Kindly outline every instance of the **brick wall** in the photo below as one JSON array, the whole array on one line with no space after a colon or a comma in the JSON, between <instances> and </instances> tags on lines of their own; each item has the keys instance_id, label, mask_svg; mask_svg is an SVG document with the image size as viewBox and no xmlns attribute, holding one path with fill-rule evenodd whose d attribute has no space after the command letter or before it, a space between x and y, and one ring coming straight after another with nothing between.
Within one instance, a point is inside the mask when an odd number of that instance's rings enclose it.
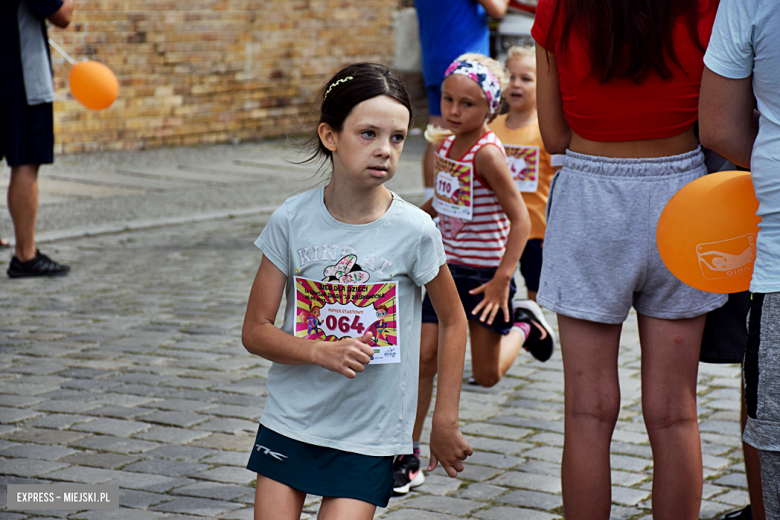
<instances>
[{"instance_id":1,"label":"brick wall","mask_svg":"<svg viewBox=\"0 0 780 520\"><path fill-rule=\"evenodd\" d=\"M299 120L309 112L315 92L328 77L346 63L360 61L377 61L392 65L394 48L392 14L400 0L77 0L73 21L66 31L50 28L50 36L76 59L91 58L107 64L115 73L120 83L119 97L111 107L99 112L90 111L71 98L67 85L68 63L52 49L58 100L55 104L56 152L63 153L211 143L279 136L300 131Z\"/></svg>"}]
</instances>

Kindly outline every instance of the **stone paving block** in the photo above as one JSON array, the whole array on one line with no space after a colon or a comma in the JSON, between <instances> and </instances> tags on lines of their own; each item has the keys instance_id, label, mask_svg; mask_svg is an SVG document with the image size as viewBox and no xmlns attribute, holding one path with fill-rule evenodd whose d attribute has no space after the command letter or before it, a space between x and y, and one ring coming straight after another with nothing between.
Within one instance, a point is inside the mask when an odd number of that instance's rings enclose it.
<instances>
[{"instance_id":1,"label":"stone paving block","mask_svg":"<svg viewBox=\"0 0 780 520\"><path fill-rule=\"evenodd\" d=\"M22 477L37 477L66 467L69 465L59 462L28 459L5 459L0 462L3 475L10 475Z\"/></svg>"},{"instance_id":2,"label":"stone paving block","mask_svg":"<svg viewBox=\"0 0 780 520\"><path fill-rule=\"evenodd\" d=\"M507 489L497 486L481 483L474 483L465 488L463 488L458 492L457 497L479 501L488 501L495 500L498 496L507 492Z\"/></svg>"},{"instance_id":3,"label":"stone paving block","mask_svg":"<svg viewBox=\"0 0 780 520\"><path fill-rule=\"evenodd\" d=\"M187 429L157 426L153 426L147 430L136 434L133 436L138 439L174 444L186 444L191 442L209 436L208 432L200 432Z\"/></svg>"},{"instance_id":4,"label":"stone paving block","mask_svg":"<svg viewBox=\"0 0 780 520\"><path fill-rule=\"evenodd\" d=\"M202 423L210 419L211 417L192 413L188 413L167 411L159 411L147 414L143 416L144 422L176 427L181 428L189 428L197 424Z\"/></svg>"},{"instance_id":5,"label":"stone paving block","mask_svg":"<svg viewBox=\"0 0 780 520\"><path fill-rule=\"evenodd\" d=\"M77 432L30 428L20 428L1 435L4 439L19 442L25 442L48 445L70 444L86 437L86 434Z\"/></svg>"},{"instance_id":6,"label":"stone paving block","mask_svg":"<svg viewBox=\"0 0 780 520\"><path fill-rule=\"evenodd\" d=\"M2 394L0 397L0 402L4 406L18 408L22 408L34 405L46 400L38 396L25 396Z\"/></svg>"},{"instance_id":7,"label":"stone paving block","mask_svg":"<svg viewBox=\"0 0 780 520\"><path fill-rule=\"evenodd\" d=\"M478 435L516 441L530 435L534 431L523 428L518 428L488 423L481 422L479 423L472 423L460 429L463 434Z\"/></svg>"},{"instance_id":8,"label":"stone paving block","mask_svg":"<svg viewBox=\"0 0 780 520\"><path fill-rule=\"evenodd\" d=\"M174 494L179 495L207 498L231 501L247 495L247 493L251 491L252 500L254 500L254 489L244 486L227 484L216 482L198 482L190 485L180 487L174 490Z\"/></svg>"},{"instance_id":9,"label":"stone paving block","mask_svg":"<svg viewBox=\"0 0 780 520\"><path fill-rule=\"evenodd\" d=\"M160 400L153 398L133 395L125 394L106 393L101 395L96 401L98 403L109 406L126 407L131 407L142 406L151 403L157 402Z\"/></svg>"},{"instance_id":10,"label":"stone paving block","mask_svg":"<svg viewBox=\"0 0 780 520\"><path fill-rule=\"evenodd\" d=\"M724 475L713 481L713 483L722 486L738 487L743 488L747 488L747 480L745 472L735 472Z\"/></svg>"},{"instance_id":11,"label":"stone paving block","mask_svg":"<svg viewBox=\"0 0 780 520\"><path fill-rule=\"evenodd\" d=\"M506 469L513 468L525 460L517 457L479 451L474 451L472 455L468 459L468 463L484 466L488 466L496 468Z\"/></svg>"},{"instance_id":12,"label":"stone paving block","mask_svg":"<svg viewBox=\"0 0 780 520\"><path fill-rule=\"evenodd\" d=\"M220 453L206 457L201 462L208 464L216 464L234 466L244 468L246 465L249 457L249 453L235 452L220 452Z\"/></svg>"},{"instance_id":13,"label":"stone paving block","mask_svg":"<svg viewBox=\"0 0 780 520\"><path fill-rule=\"evenodd\" d=\"M729 491L729 488L723 487L717 485L713 485L707 482L705 482L703 486L703 493L702 495L703 499L708 500L712 499L717 496L726 492ZM746 482L745 487L746 489Z\"/></svg>"},{"instance_id":14,"label":"stone paving block","mask_svg":"<svg viewBox=\"0 0 780 520\"><path fill-rule=\"evenodd\" d=\"M739 490L731 490L726 493L720 494L711 499L711 501L725 503L734 506L743 506L750 503L750 498L747 491Z\"/></svg>"},{"instance_id":15,"label":"stone paving block","mask_svg":"<svg viewBox=\"0 0 780 520\"><path fill-rule=\"evenodd\" d=\"M152 410L141 408L118 406L99 406L99 407L91 409L83 413L95 416L122 419L132 419L139 418L147 414L152 413Z\"/></svg>"},{"instance_id":16,"label":"stone paving block","mask_svg":"<svg viewBox=\"0 0 780 520\"><path fill-rule=\"evenodd\" d=\"M610 457L611 468L629 471L641 471L651 466L653 462L650 460L636 457L632 457L623 455L611 454Z\"/></svg>"},{"instance_id":17,"label":"stone paving block","mask_svg":"<svg viewBox=\"0 0 780 520\"><path fill-rule=\"evenodd\" d=\"M6 394L24 396L34 396L57 390L60 385L48 385L26 384L15 382L4 382L0 384L0 394Z\"/></svg>"},{"instance_id":18,"label":"stone paving block","mask_svg":"<svg viewBox=\"0 0 780 520\"><path fill-rule=\"evenodd\" d=\"M456 520L456 517L450 515L425 511L410 509L404 509L395 511L382 516L383 519L390 520Z\"/></svg>"},{"instance_id":19,"label":"stone paving block","mask_svg":"<svg viewBox=\"0 0 780 520\"><path fill-rule=\"evenodd\" d=\"M242 509L240 509L221 514L219 517L220 519L229 520L254 520L254 506ZM305 518L309 518L308 513Z\"/></svg>"},{"instance_id":20,"label":"stone paving block","mask_svg":"<svg viewBox=\"0 0 780 520\"><path fill-rule=\"evenodd\" d=\"M108 483L114 485L118 485L122 488L159 493L166 493L173 489L193 483L193 480L186 478L169 477L165 476L124 472L117 472L122 474Z\"/></svg>"},{"instance_id":21,"label":"stone paving block","mask_svg":"<svg viewBox=\"0 0 780 520\"><path fill-rule=\"evenodd\" d=\"M125 454L143 453L160 446L159 443L152 442L135 439L129 439L110 436L99 435L68 443L73 447L114 453Z\"/></svg>"},{"instance_id":22,"label":"stone paving block","mask_svg":"<svg viewBox=\"0 0 780 520\"><path fill-rule=\"evenodd\" d=\"M741 429L738 423L722 421L713 421L705 420L700 422L699 428L701 432L731 435L739 435Z\"/></svg>"},{"instance_id":23,"label":"stone paving block","mask_svg":"<svg viewBox=\"0 0 780 520\"><path fill-rule=\"evenodd\" d=\"M186 513L206 517L214 517L232 510L243 508L243 505L231 502L199 498L180 498L156 506L152 506L151 510L173 513Z\"/></svg>"},{"instance_id":24,"label":"stone paving block","mask_svg":"<svg viewBox=\"0 0 780 520\"><path fill-rule=\"evenodd\" d=\"M197 461L205 457L222 453L221 451L191 446L163 445L145 453L145 456L150 457L182 461Z\"/></svg>"},{"instance_id":25,"label":"stone paving block","mask_svg":"<svg viewBox=\"0 0 780 520\"><path fill-rule=\"evenodd\" d=\"M267 395L265 388L266 378L250 378L228 385L222 385L214 387L214 389L224 392L238 393L248 395L260 396ZM242 362L237 360L237 365L241 365ZM219 361L221 365L224 361Z\"/></svg>"},{"instance_id":26,"label":"stone paving block","mask_svg":"<svg viewBox=\"0 0 780 520\"><path fill-rule=\"evenodd\" d=\"M464 471L459 473L457 478L468 481L477 482L485 481L491 479L504 472L505 470L484 466L477 465L469 462L470 458L468 459L464 465ZM437 475L444 478L450 478L440 464L433 472L428 472L427 475Z\"/></svg>"},{"instance_id":27,"label":"stone paving block","mask_svg":"<svg viewBox=\"0 0 780 520\"><path fill-rule=\"evenodd\" d=\"M78 424L72 427L73 430L121 437L125 437L142 432L151 428L148 424L134 421L108 418L98 418L82 424Z\"/></svg>"},{"instance_id":28,"label":"stone paving block","mask_svg":"<svg viewBox=\"0 0 780 520\"><path fill-rule=\"evenodd\" d=\"M82 415L62 414L48 414L38 418L34 419L28 422L26 426L37 428L66 429L71 429L76 425L80 425L88 423L96 419L95 418Z\"/></svg>"},{"instance_id":29,"label":"stone paving block","mask_svg":"<svg viewBox=\"0 0 780 520\"><path fill-rule=\"evenodd\" d=\"M524 520L557 520L561 518L557 515L534 510L521 508L497 507L493 507L483 511L477 511L472 517L488 520L516 520L521 517Z\"/></svg>"},{"instance_id":30,"label":"stone paving block","mask_svg":"<svg viewBox=\"0 0 780 520\"><path fill-rule=\"evenodd\" d=\"M243 432L257 432L258 427L258 423L239 419L225 418L217 418L197 425L194 429L214 432L233 433L237 434Z\"/></svg>"},{"instance_id":31,"label":"stone paving block","mask_svg":"<svg viewBox=\"0 0 780 520\"><path fill-rule=\"evenodd\" d=\"M528 458L540 460L554 464L560 464L562 459L563 448L546 446L531 449L523 452L523 456Z\"/></svg>"},{"instance_id":32,"label":"stone paving block","mask_svg":"<svg viewBox=\"0 0 780 520\"><path fill-rule=\"evenodd\" d=\"M106 469L82 466L72 466L67 468L43 474L47 479L66 482L92 484L100 484L105 483L121 475L120 471Z\"/></svg>"},{"instance_id":33,"label":"stone paving block","mask_svg":"<svg viewBox=\"0 0 780 520\"><path fill-rule=\"evenodd\" d=\"M530 444L530 439L524 439L529 442L522 442L510 441L485 437L475 437L468 435L463 435L473 450L483 451L509 455L516 455L534 446Z\"/></svg>"},{"instance_id":34,"label":"stone paving block","mask_svg":"<svg viewBox=\"0 0 780 520\"><path fill-rule=\"evenodd\" d=\"M525 441L529 443L537 444L541 444L546 446L563 447L564 437L562 434L555 433L549 432L544 432L526 438Z\"/></svg>"},{"instance_id":35,"label":"stone paving block","mask_svg":"<svg viewBox=\"0 0 780 520\"><path fill-rule=\"evenodd\" d=\"M239 406L229 405L219 405L204 411L204 413L211 415L223 417L237 418L246 420L256 422L262 414L262 408L260 407Z\"/></svg>"},{"instance_id":36,"label":"stone paving block","mask_svg":"<svg viewBox=\"0 0 780 520\"><path fill-rule=\"evenodd\" d=\"M562 506L562 497L559 495L526 490L516 490L503 495L494 500L502 504L506 504L541 510L551 510Z\"/></svg>"},{"instance_id":37,"label":"stone paving block","mask_svg":"<svg viewBox=\"0 0 780 520\"><path fill-rule=\"evenodd\" d=\"M120 488L119 494L120 498L120 504L122 507L126 507L138 509L147 509L151 506L159 504L174 499L171 495L132 490Z\"/></svg>"},{"instance_id":38,"label":"stone paving block","mask_svg":"<svg viewBox=\"0 0 780 520\"><path fill-rule=\"evenodd\" d=\"M24 458L46 460L56 460L77 452L74 450L59 446L34 445L28 444L26 445L17 445L0 451L0 457Z\"/></svg>"},{"instance_id":39,"label":"stone paving block","mask_svg":"<svg viewBox=\"0 0 780 520\"><path fill-rule=\"evenodd\" d=\"M108 469L119 469L140 459L136 456L131 456L112 453L99 453L88 451L82 451L63 458L62 462L74 465Z\"/></svg>"},{"instance_id":40,"label":"stone paving block","mask_svg":"<svg viewBox=\"0 0 780 520\"><path fill-rule=\"evenodd\" d=\"M650 495L649 491L616 486L613 483L612 488L612 502L620 505L629 506L634 506L638 504L642 501L648 499Z\"/></svg>"},{"instance_id":41,"label":"stone paving block","mask_svg":"<svg viewBox=\"0 0 780 520\"><path fill-rule=\"evenodd\" d=\"M504 474L492 480L487 482L489 484L508 487L519 488L548 493L557 494L561 494L561 483L559 477L521 472L513 471Z\"/></svg>"},{"instance_id":42,"label":"stone paving block","mask_svg":"<svg viewBox=\"0 0 780 520\"><path fill-rule=\"evenodd\" d=\"M32 409L45 412L79 414L98 407L101 405L93 401L84 401L82 395L81 399L78 398L70 400L61 399L40 403L33 406Z\"/></svg>"},{"instance_id":43,"label":"stone paving block","mask_svg":"<svg viewBox=\"0 0 780 520\"><path fill-rule=\"evenodd\" d=\"M701 519L713 519L730 510L735 509L733 505L732 505L705 500L702 503L699 514Z\"/></svg>"},{"instance_id":44,"label":"stone paving block","mask_svg":"<svg viewBox=\"0 0 780 520\"><path fill-rule=\"evenodd\" d=\"M526 462L516 468L516 471L520 471L528 473L536 473L560 478L561 468L560 464L546 462L544 461L532 459L528 459Z\"/></svg>"},{"instance_id":45,"label":"stone paving block","mask_svg":"<svg viewBox=\"0 0 780 520\"><path fill-rule=\"evenodd\" d=\"M440 496L445 496L455 491L460 487L462 483L460 480L433 474L427 475L424 484L414 489L417 492Z\"/></svg>"},{"instance_id":46,"label":"stone paving block","mask_svg":"<svg viewBox=\"0 0 780 520\"><path fill-rule=\"evenodd\" d=\"M124 467L123 471L139 473L147 473L175 477L194 474L209 468L209 465L190 462L173 461L164 459L147 459L129 465Z\"/></svg>"},{"instance_id":47,"label":"stone paving block","mask_svg":"<svg viewBox=\"0 0 780 520\"><path fill-rule=\"evenodd\" d=\"M513 410L517 415L505 415L491 418L487 422L493 424L503 424L509 426L527 428L534 430L549 431L563 434L563 422L562 418L553 418L543 419L531 417L525 417L521 415L523 409ZM533 433L539 433L537 431Z\"/></svg>"},{"instance_id":48,"label":"stone paving block","mask_svg":"<svg viewBox=\"0 0 780 520\"><path fill-rule=\"evenodd\" d=\"M465 499L460 498L433 496L423 496L411 499L405 503L406 507L453 515L454 516L463 516L472 512L485 506L485 504Z\"/></svg>"},{"instance_id":49,"label":"stone paving block","mask_svg":"<svg viewBox=\"0 0 780 520\"><path fill-rule=\"evenodd\" d=\"M632 487L648 479L648 475L642 472L636 473L628 472L617 470L611 470L611 481L613 486L617 485L627 487Z\"/></svg>"},{"instance_id":50,"label":"stone paving block","mask_svg":"<svg viewBox=\"0 0 780 520\"><path fill-rule=\"evenodd\" d=\"M7 408L3 406L0 406L0 423L5 424L9 424L18 423L35 417L39 417L43 415L43 413L34 410L11 408Z\"/></svg>"},{"instance_id":51,"label":"stone paving block","mask_svg":"<svg viewBox=\"0 0 780 520\"><path fill-rule=\"evenodd\" d=\"M224 450L238 451L248 453L254 446L254 442L256 435L231 435L215 433L203 438L189 443L189 445L198 447L209 448Z\"/></svg>"},{"instance_id":52,"label":"stone paving block","mask_svg":"<svg viewBox=\"0 0 780 520\"><path fill-rule=\"evenodd\" d=\"M256 474L242 468L238 468L227 466L222 466L215 468L206 470L189 475L194 478L213 481L246 485L256 479Z\"/></svg>"},{"instance_id":53,"label":"stone paving block","mask_svg":"<svg viewBox=\"0 0 780 520\"><path fill-rule=\"evenodd\" d=\"M201 402L193 400L179 399L169 399L171 398L149 403L143 406L154 409L167 410L177 412L195 412L204 410L214 408L213 404L206 402Z\"/></svg>"},{"instance_id":54,"label":"stone paving block","mask_svg":"<svg viewBox=\"0 0 780 520\"><path fill-rule=\"evenodd\" d=\"M123 507L117 510L89 511L80 512L68 517L77 520L152 520L164 518L164 514L151 511L144 511L136 509L130 509Z\"/></svg>"}]
</instances>

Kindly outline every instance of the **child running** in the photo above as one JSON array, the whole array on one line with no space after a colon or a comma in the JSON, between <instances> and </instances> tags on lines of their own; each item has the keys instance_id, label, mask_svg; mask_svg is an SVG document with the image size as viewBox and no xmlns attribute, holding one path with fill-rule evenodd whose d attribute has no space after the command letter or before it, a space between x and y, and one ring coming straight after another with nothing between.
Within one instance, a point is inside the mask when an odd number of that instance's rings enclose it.
<instances>
[{"instance_id":1,"label":"child running","mask_svg":"<svg viewBox=\"0 0 780 520\"><path fill-rule=\"evenodd\" d=\"M458 429L458 407L468 324L445 258L440 234L426 213L405 202L382 185L394 176L412 118L411 100L398 78L383 65L362 63L343 68L322 88L319 125L309 142L313 149L309 159L329 161L333 171L327 186L292 197L276 210L255 243L264 255L251 291L241 338L247 350L272 361L267 384L268 397L247 468L257 473L255 519L298 520L307 493L324 497L318 514L320 519L372 519L376 506L386 507L393 492L393 456L412 452L412 429L416 411L421 319L421 288L424 284L441 321L435 333L441 338L439 390L431 436L431 471L439 461L450 476L455 477L472 451ZM273 325L283 294L287 301L281 330Z\"/></svg>"},{"instance_id":2,"label":"child running","mask_svg":"<svg viewBox=\"0 0 780 520\"><path fill-rule=\"evenodd\" d=\"M552 351L552 331L545 328L546 324L525 310L514 309L512 299L516 290L513 276L529 232L529 215L509 169L502 143L487 126L497 113L501 97L501 82L504 78L503 68L494 60L478 54L467 54L459 57L447 70L442 86L441 109L445 123L452 134L442 142L435 156L435 198L425 203L422 208L433 216L438 216L448 264L469 321L473 377L477 385L488 387L495 385L511 366L526 341ZM413 437L414 454L397 458L394 472L395 492L404 494L425 481L420 465L420 438L431 401L440 343L439 317L426 294L423 306L419 393ZM444 373L438 369L440 382Z\"/></svg>"},{"instance_id":3,"label":"child running","mask_svg":"<svg viewBox=\"0 0 780 520\"><path fill-rule=\"evenodd\" d=\"M514 180L529 211L531 226L529 238L520 259L520 271L525 281L529 300L536 301L543 259L543 245L546 225L545 212L552 179L555 172L551 164L551 157L544 147L539 127L536 105L536 57L534 48L514 46L508 50L505 66L509 74L509 82L503 96L509 108L509 112L498 116L489 126L503 144Z\"/></svg>"}]
</instances>

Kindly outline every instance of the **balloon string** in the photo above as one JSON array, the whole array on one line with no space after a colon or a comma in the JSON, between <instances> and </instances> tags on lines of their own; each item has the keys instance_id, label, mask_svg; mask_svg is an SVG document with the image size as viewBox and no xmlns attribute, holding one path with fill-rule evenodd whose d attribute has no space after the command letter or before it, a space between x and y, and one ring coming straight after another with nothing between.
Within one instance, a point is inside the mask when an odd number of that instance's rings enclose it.
<instances>
[{"instance_id":1,"label":"balloon string","mask_svg":"<svg viewBox=\"0 0 780 520\"><path fill-rule=\"evenodd\" d=\"M61 47L50 38L49 37L48 41L65 59L69 61L72 66L76 63L74 59L69 56Z\"/></svg>"}]
</instances>

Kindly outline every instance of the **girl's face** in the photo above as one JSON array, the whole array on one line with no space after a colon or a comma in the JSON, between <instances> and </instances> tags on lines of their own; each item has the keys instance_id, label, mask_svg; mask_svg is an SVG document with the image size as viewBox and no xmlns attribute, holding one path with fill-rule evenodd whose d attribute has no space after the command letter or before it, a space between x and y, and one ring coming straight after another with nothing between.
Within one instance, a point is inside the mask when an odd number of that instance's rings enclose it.
<instances>
[{"instance_id":1,"label":"girl's face","mask_svg":"<svg viewBox=\"0 0 780 520\"><path fill-rule=\"evenodd\" d=\"M408 109L398 101L390 97L381 95L362 102L355 106L345 120L342 131L336 132L323 122L320 126L319 133L324 145L333 152L334 177L357 183L358 187L374 188L394 177L407 133L410 115Z\"/></svg>"},{"instance_id":2,"label":"girl's face","mask_svg":"<svg viewBox=\"0 0 780 520\"><path fill-rule=\"evenodd\" d=\"M484 125L489 114L489 106L482 88L473 80L466 76L458 74L452 74L445 79L442 85L442 93L441 106L442 116L448 129L456 135L463 134L479 129Z\"/></svg>"},{"instance_id":3,"label":"girl's face","mask_svg":"<svg viewBox=\"0 0 780 520\"><path fill-rule=\"evenodd\" d=\"M510 80L504 96L508 103L511 111L524 111L536 108L536 62L535 58L527 56L521 56L507 60L506 67L510 75Z\"/></svg>"}]
</instances>

